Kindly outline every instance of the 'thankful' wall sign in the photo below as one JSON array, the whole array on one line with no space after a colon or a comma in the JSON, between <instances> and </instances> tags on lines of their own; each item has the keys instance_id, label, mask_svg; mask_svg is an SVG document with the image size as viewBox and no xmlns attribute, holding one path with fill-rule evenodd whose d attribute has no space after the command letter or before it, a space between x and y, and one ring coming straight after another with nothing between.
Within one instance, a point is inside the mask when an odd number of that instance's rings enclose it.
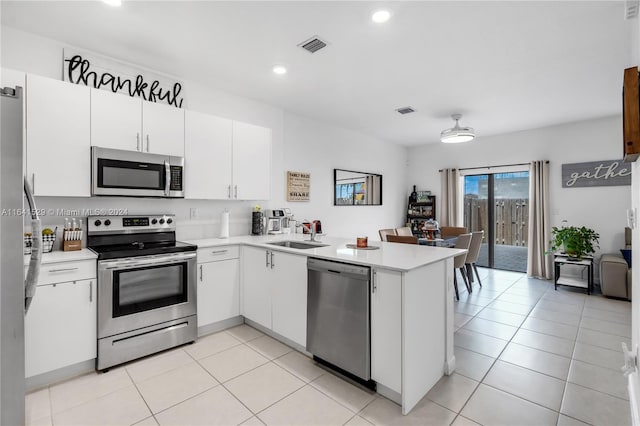
<instances>
[{"instance_id":1,"label":"'thankful' wall sign","mask_svg":"<svg viewBox=\"0 0 640 426\"><path fill-rule=\"evenodd\" d=\"M631 167L620 160L606 160L593 162L562 164L562 187L565 188L606 186L619 186L631 184Z\"/></svg>"},{"instance_id":2,"label":"'thankful' wall sign","mask_svg":"<svg viewBox=\"0 0 640 426\"><path fill-rule=\"evenodd\" d=\"M111 91L115 93L122 93L134 97L139 97L147 101L163 103L180 108L183 106L182 83L174 81L166 77L144 70L104 57L90 53L82 52L72 49L65 48L63 52L64 62L63 79L68 82Z\"/></svg>"}]
</instances>

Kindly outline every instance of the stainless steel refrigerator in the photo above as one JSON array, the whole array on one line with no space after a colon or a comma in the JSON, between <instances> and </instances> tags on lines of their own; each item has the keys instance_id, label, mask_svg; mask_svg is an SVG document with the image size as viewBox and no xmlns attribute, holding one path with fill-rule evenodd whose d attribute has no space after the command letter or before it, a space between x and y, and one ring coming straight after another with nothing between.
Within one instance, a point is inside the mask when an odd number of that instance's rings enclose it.
<instances>
[{"instance_id":1,"label":"stainless steel refrigerator","mask_svg":"<svg viewBox=\"0 0 640 426\"><path fill-rule=\"evenodd\" d=\"M24 177L23 164L23 105L24 99L21 87L0 89L0 425L20 425L25 423L25 408L24 404L25 384L24 317L35 291L40 262L40 223L37 216L37 211L28 182ZM30 264L25 281L23 261L23 229L25 214L31 219L32 232L34 237ZM27 210L24 210L24 194L27 198Z\"/></svg>"}]
</instances>

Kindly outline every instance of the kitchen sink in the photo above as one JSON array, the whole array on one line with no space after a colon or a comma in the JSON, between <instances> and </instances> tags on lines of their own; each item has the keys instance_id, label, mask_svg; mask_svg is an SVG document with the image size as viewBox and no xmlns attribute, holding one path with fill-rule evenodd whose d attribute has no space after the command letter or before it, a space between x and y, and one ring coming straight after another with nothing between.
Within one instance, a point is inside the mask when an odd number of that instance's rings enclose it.
<instances>
[{"instance_id":1,"label":"kitchen sink","mask_svg":"<svg viewBox=\"0 0 640 426\"><path fill-rule=\"evenodd\" d=\"M297 249L309 249L327 246L327 244L323 244L314 242L310 242L294 241L286 240L288 241L280 241L268 242L267 244Z\"/></svg>"}]
</instances>

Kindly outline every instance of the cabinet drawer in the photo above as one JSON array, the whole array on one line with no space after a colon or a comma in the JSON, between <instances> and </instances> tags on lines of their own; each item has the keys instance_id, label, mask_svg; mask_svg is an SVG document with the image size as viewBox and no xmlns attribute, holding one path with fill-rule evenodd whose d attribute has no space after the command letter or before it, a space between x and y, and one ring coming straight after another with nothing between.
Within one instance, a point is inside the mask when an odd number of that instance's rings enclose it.
<instances>
[{"instance_id":1,"label":"cabinet drawer","mask_svg":"<svg viewBox=\"0 0 640 426\"><path fill-rule=\"evenodd\" d=\"M202 248L197 250L197 263L203 263L208 262L239 258L239 246L218 246L216 247Z\"/></svg>"},{"instance_id":2,"label":"cabinet drawer","mask_svg":"<svg viewBox=\"0 0 640 426\"><path fill-rule=\"evenodd\" d=\"M95 279L97 275L97 265L95 260L86 260L84 261L56 263L42 264L38 280L38 285L45 285L54 283L58 283L90 279Z\"/></svg>"}]
</instances>

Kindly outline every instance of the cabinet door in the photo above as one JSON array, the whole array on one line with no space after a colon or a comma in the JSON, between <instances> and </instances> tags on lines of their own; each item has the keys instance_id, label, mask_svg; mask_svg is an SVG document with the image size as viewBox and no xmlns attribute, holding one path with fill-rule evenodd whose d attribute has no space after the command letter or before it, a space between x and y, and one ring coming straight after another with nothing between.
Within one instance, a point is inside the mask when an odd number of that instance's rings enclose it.
<instances>
[{"instance_id":1,"label":"cabinet door","mask_svg":"<svg viewBox=\"0 0 640 426\"><path fill-rule=\"evenodd\" d=\"M304 347L306 347L307 302L307 266L306 257L275 251L273 256L272 299L272 330Z\"/></svg>"},{"instance_id":2,"label":"cabinet door","mask_svg":"<svg viewBox=\"0 0 640 426\"><path fill-rule=\"evenodd\" d=\"M399 393L402 391L401 351L402 344L401 335L401 300L402 276L399 272L376 269L373 277L371 301L371 372L373 380Z\"/></svg>"},{"instance_id":3,"label":"cabinet door","mask_svg":"<svg viewBox=\"0 0 640 426\"><path fill-rule=\"evenodd\" d=\"M25 376L29 377L95 358L97 342L96 331L96 280L84 280L37 287L36 293L25 319Z\"/></svg>"},{"instance_id":4,"label":"cabinet door","mask_svg":"<svg viewBox=\"0 0 640 426\"><path fill-rule=\"evenodd\" d=\"M109 148L136 151L142 151L142 103L141 99L98 89L91 89L91 145Z\"/></svg>"},{"instance_id":5,"label":"cabinet door","mask_svg":"<svg viewBox=\"0 0 640 426\"><path fill-rule=\"evenodd\" d=\"M152 102L143 101L142 113L143 135L143 151L154 153L184 157L184 110L179 108Z\"/></svg>"},{"instance_id":6,"label":"cabinet door","mask_svg":"<svg viewBox=\"0 0 640 426\"><path fill-rule=\"evenodd\" d=\"M39 196L61 196L90 197L90 89L86 87L28 74L27 78L26 105L27 175L29 179L33 179L34 193Z\"/></svg>"},{"instance_id":7,"label":"cabinet door","mask_svg":"<svg viewBox=\"0 0 640 426\"><path fill-rule=\"evenodd\" d=\"M198 318L198 327L238 316L240 314L239 297L239 259L230 259L225 261L202 263L198 265L198 296L197 300Z\"/></svg>"},{"instance_id":8,"label":"cabinet door","mask_svg":"<svg viewBox=\"0 0 640 426\"><path fill-rule=\"evenodd\" d=\"M232 192L231 182L232 144L232 121L227 119L191 111L185 111L185 198L192 199L230 199Z\"/></svg>"},{"instance_id":9,"label":"cabinet door","mask_svg":"<svg viewBox=\"0 0 640 426\"><path fill-rule=\"evenodd\" d=\"M271 318L271 289L270 282L272 274L270 267L270 251L265 250L252 247L242 247L242 265L243 270L242 285L242 314L247 318L256 322L261 325L271 329L272 325Z\"/></svg>"},{"instance_id":10,"label":"cabinet door","mask_svg":"<svg viewBox=\"0 0 640 426\"><path fill-rule=\"evenodd\" d=\"M271 129L240 122L233 121L233 128L233 195L234 199L251 200L268 200L270 196L271 168Z\"/></svg>"}]
</instances>

